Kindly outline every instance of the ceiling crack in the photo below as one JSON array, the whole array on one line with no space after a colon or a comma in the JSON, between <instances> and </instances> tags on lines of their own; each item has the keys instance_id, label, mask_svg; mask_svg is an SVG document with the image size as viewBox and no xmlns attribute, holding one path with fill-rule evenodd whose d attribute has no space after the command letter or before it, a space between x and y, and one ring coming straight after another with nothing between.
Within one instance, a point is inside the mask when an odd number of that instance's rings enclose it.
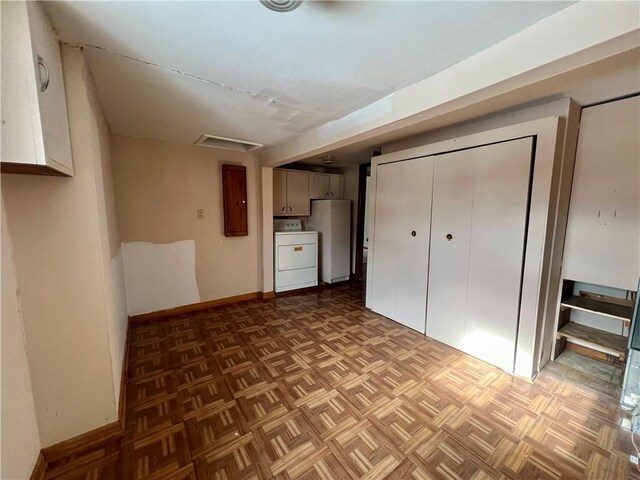
<instances>
[{"instance_id":1,"label":"ceiling crack","mask_svg":"<svg viewBox=\"0 0 640 480\"><path fill-rule=\"evenodd\" d=\"M180 75L223 88L236 93L247 95L255 99L265 101L271 104L277 104L283 107L295 110L301 112L302 110L281 103L274 98L259 93L246 90L235 87L216 81L168 67L124 54L116 52L100 46L84 43L74 43L61 41L62 44L74 47L88 48L100 50L116 56L149 66Z\"/></svg>"}]
</instances>

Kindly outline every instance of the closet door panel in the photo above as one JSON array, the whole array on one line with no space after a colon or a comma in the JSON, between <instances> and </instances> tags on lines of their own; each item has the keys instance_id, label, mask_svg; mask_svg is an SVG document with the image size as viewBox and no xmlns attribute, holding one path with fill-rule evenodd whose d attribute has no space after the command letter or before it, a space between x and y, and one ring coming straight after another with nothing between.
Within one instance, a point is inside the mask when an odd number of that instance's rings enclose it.
<instances>
[{"instance_id":1,"label":"closet door panel","mask_svg":"<svg viewBox=\"0 0 640 480\"><path fill-rule=\"evenodd\" d=\"M436 156L434 161L431 240L426 331L426 335L453 346L459 348L463 337L467 294L467 286L474 178L474 170L473 159L467 151Z\"/></svg>"},{"instance_id":2,"label":"closet door panel","mask_svg":"<svg viewBox=\"0 0 640 480\"><path fill-rule=\"evenodd\" d=\"M375 236L374 240L375 258L373 266L372 297L371 302L372 310L390 318L395 318L396 312L396 301L398 270L398 257L399 241L398 232L400 228L400 195L404 191L402 169L402 164L400 163L384 164L377 167L375 226Z\"/></svg>"},{"instance_id":3,"label":"closet door panel","mask_svg":"<svg viewBox=\"0 0 640 480\"><path fill-rule=\"evenodd\" d=\"M461 349L507 371L513 370L519 311L520 291L525 238L532 148L532 138L523 139L487 146L467 151L473 158L475 173L469 254L468 290L466 306L466 319Z\"/></svg>"},{"instance_id":4,"label":"closet door panel","mask_svg":"<svg viewBox=\"0 0 640 480\"><path fill-rule=\"evenodd\" d=\"M425 333L430 230L433 171L433 157L426 157L402 162L403 190L396 193L402 198L399 206L401 214L399 219L400 227L397 233L399 242L396 311L395 320L415 330Z\"/></svg>"}]
</instances>

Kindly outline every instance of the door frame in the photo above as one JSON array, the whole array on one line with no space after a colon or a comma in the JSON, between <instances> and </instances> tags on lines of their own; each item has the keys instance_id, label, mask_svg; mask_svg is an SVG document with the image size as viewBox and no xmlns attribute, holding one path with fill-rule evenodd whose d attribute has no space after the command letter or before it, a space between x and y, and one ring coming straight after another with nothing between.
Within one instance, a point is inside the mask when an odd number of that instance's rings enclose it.
<instances>
[{"instance_id":1,"label":"door frame","mask_svg":"<svg viewBox=\"0 0 640 480\"><path fill-rule=\"evenodd\" d=\"M359 166L358 188L357 205L356 234L355 255L355 269L354 276L357 278L361 278L365 275L364 268L364 236L365 214L366 192L366 185L367 173L372 163L368 162Z\"/></svg>"},{"instance_id":2,"label":"door frame","mask_svg":"<svg viewBox=\"0 0 640 480\"><path fill-rule=\"evenodd\" d=\"M375 245L375 214L377 167L383 164L429 156L527 137L535 137L534 163L527 240L522 281L522 292L514 374L532 380L549 358L551 341L547 338L551 333L547 327L554 319L547 314L554 311L557 300L559 278L558 274L566 223L566 208L561 198L567 182L567 170L573 171L573 158L563 158L565 122L561 117L553 116L438 142L387 154L372 158L369 200L369 239L371 246ZM366 295L366 306L371 309L372 274L375 257L374 247L368 250L368 261Z\"/></svg>"}]
</instances>

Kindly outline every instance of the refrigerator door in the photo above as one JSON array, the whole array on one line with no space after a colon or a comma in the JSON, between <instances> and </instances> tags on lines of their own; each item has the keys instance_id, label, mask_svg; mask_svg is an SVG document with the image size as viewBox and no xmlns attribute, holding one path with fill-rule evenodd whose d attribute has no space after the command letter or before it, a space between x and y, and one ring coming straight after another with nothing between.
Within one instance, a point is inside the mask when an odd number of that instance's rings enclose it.
<instances>
[{"instance_id":1,"label":"refrigerator door","mask_svg":"<svg viewBox=\"0 0 640 480\"><path fill-rule=\"evenodd\" d=\"M331 207L331 283L348 280L351 268L351 260L350 256L351 250L351 209L350 200L331 200Z\"/></svg>"}]
</instances>

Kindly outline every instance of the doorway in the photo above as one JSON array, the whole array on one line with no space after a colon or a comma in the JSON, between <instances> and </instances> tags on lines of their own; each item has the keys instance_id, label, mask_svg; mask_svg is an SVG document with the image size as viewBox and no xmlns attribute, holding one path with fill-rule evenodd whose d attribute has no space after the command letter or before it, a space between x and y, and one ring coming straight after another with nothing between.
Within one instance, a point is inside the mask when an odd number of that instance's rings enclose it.
<instances>
[{"instance_id":1,"label":"doorway","mask_svg":"<svg viewBox=\"0 0 640 480\"><path fill-rule=\"evenodd\" d=\"M358 197L357 208L356 236L355 257L355 278L365 280L367 271L368 233L369 220L368 217L368 209L370 185L369 183L371 170L371 163L367 163L359 165Z\"/></svg>"}]
</instances>

